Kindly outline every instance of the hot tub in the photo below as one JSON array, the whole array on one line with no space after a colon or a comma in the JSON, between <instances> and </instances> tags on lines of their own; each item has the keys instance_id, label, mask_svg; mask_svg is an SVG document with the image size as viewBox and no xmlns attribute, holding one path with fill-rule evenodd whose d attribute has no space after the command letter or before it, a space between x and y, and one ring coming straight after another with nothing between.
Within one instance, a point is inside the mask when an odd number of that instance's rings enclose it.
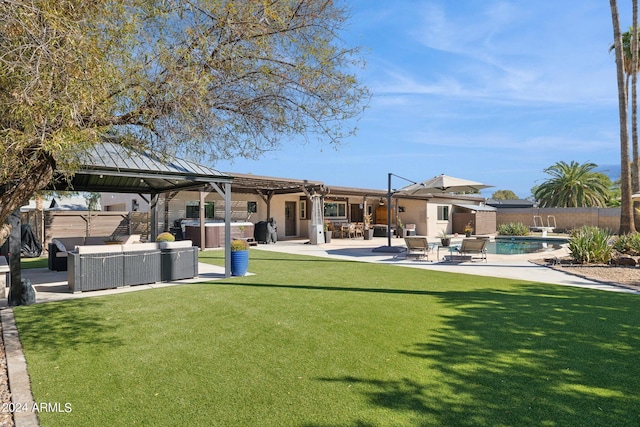
<instances>
[{"instance_id":1,"label":"hot tub","mask_svg":"<svg viewBox=\"0 0 640 427\"><path fill-rule=\"evenodd\" d=\"M205 224L205 243L204 248L212 248L223 247L225 242L225 223L218 221L207 221ZM194 246L202 247L200 240L200 224L199 220L182 220L181 224L183 235L186 240L192 240ZM254 224L250 222L231 222L231 239L244 239L253 238L254 230Z\"/></svg>"}]
</instances>

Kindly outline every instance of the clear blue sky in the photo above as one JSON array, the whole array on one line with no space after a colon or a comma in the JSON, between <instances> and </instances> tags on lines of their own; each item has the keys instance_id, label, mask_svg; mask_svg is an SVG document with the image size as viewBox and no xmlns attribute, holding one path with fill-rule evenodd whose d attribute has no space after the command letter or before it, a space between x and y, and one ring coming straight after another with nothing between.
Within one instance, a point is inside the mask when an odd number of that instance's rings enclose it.
<instances>
[{"instance_id":1,"label":"clear blue sky","mask_svg":"<svg viewBox=\"0 0 640 427\"><path fill-rule=\"evenodd\" d=\"M358 133L337 150L325 144L302 145L291 143L257 161L237 159L233 162L220 162L214 165L217 170L289 178L320 180L329 185L386 189L388 172L419 182L443 173L495 186L482 192L487 198L498 189L511 190L524 199L529 196L531 188L549 178L542 170L558 161L593 162L611 170L620 164L617 92L614 55L609 51L613 35L609 2L605 0L454 0L348 0L352 14L346 34L347 41L365 48L366 67L358 73L374 95L358 125ZM623 32L631 26L631 0L618 0ZM399 188L409 183L394 177L393 188Z\"/></svg>"}]
</instances>

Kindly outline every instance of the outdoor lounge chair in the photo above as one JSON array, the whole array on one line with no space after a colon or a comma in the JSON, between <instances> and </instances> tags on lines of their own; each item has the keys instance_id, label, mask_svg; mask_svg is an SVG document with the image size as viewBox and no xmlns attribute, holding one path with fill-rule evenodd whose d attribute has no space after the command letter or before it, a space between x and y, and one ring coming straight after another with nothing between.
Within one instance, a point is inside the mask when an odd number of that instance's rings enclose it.
<instances>
[{"instance_id":1,"label":"outdoor lounge chair","mask_svg":"<svg viewBox=\"0 0 640 427\"><path fill-rule=\"evenodd\" d=\"M487 244L489 239L463 239L462 243L460 247L456 248L457 252L461 255L467 255L471 256L471 260L473 260L473 255L479 255L481 260L487 262L486 249Z\"/></svg>"},{"instance_id":2,"label":"outdoor lounge chair","mask_svg":"<svg viewBox=\"0 0 640 427\"><path fill-rule=\"evenodd\" d=\"M407 258L414 256L418 259L426 258L428 261L428 252L433 248L428 242L426 237L422 236L408 236L404 238L407 247L406 254Z\"/></svg>"}]
</instances>

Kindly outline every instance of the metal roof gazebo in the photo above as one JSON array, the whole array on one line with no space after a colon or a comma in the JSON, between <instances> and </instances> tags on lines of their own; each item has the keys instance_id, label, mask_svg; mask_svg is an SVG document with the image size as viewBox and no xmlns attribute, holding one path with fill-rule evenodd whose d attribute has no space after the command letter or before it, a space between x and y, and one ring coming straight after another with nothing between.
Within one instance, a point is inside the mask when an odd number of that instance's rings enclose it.
<instances>
[{"instance_id":1,"label":"metal roof gazebo","mask_svg":"<svg viewBox=\"0 0 640 427\"><path fill-rule=\"evenodd\" d=\"M225 276L230 277L231 266L230 253L231 184L233 177L202 165L178 158L164 159L152 153L135 151L113 143L105 142L84 153L80 158L80 167L71 178L67 179L61 172L46 189L53 190L129 193L135 193L144 198L144 194L150 194L151 218L151 236L157 236L157 219L156 207L159 194L187 190L216 191L225 199ZM202 241L204 241L204 221L201 221L200 228ZM204 204L200 202L201 218L203 217Z\"/></svg>"}]
</instances>

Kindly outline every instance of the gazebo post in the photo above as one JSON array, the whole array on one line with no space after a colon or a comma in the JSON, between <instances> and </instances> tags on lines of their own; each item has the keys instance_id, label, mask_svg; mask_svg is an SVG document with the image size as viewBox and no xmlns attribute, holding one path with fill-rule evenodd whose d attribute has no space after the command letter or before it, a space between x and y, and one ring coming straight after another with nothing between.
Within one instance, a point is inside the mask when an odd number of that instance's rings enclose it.
<instances>
[{"instance_id":1,"label":"gazebo post","mask_svg":"<svg viewBox=\"0 0 640 427\"><path fill-rule=\"evenodd\" d=\"M231 216L231 182L225 182L224 185L225 209L225 278L231 277L231 230L230 226Z\"/></svg>"}]
</instances>

